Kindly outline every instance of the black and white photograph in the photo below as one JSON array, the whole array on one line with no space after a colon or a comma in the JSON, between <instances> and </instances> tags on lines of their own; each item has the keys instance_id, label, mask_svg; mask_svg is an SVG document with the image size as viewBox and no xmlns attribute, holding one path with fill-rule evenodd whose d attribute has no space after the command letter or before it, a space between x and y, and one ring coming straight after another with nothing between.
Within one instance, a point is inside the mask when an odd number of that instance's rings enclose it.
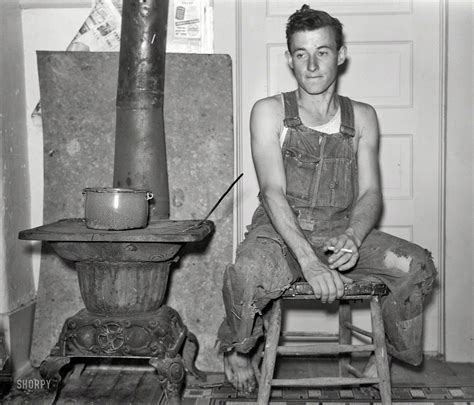
<instances>
[{"instance_id":1,"label":"black and white photograph","mask_svg":"<svg viewBox=\"0 0 474 405\"><path fill-rule=\"evenodd\" d=\"M308 405L474 404L474 89L473 70L474 1L467 0L0 0L0 210L0 404Z\"/></svg>"}]
</instances>

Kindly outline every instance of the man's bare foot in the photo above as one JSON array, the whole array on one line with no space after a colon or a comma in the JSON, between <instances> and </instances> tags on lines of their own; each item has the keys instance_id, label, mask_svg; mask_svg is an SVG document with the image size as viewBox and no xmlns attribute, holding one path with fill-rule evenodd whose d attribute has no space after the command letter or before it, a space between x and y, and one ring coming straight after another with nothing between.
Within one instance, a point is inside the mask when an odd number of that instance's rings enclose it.
<instances>
[{"instance_id":1,"label":"man's bare foot","mask_svg":"<svg viewBox=\"0 0 474 405\"><path fill-rule=\"evenodd\" d=\"M240 392L247 393L251 393L255 391L257 386L257 383L253 366L251 360L251 356L233 351L232 352L224 354L224 368L225 374L230 383Z\"/></svg>"},{"instance_id":2,"label":"man's bare foot","mask_svg":"<svg viewBox=\"0 0 474 405\"><path fill-rule=\"evenodd\" d=\"M366 364L362 373L364 377L371 378L377 378L378 376L375 355L372 354L369 358ZM390 368L391 360L391 356L388 356L388 362Z\"/></svg>"}]
</instances>

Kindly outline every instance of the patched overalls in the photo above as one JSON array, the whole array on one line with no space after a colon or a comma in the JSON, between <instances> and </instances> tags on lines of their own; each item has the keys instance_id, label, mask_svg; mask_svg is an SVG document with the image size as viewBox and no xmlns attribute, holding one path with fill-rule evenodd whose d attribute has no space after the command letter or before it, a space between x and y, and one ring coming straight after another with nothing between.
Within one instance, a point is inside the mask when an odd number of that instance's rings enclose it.
<instances>
[{"instance_id":1,"label":"patched overalls","mask_svg":"<svg viewBox=\"0 0 474 405\"><path fill-rule=\"evenodd\" d=\"M305 126L299 117L296 92L283 93L285 112L284 124L287 131L282 150L287 183L287 199L316 255L327 264L327 257L322 248L326 239L343 233L347 228L351 211L358 197L358 183L357 160L354 150L354 116L351 100L338 95L341 112L341 126L338 134L324 134ZM250 353L264 333L262 316L266 311L270 301L279 297L295 281L302 278L301 270L296 260L272 225L261 203L255 212L244 241L238 246L235 264L227 267L224 275L223 294L226 316L218 332L221 352L233 350L243 353ZM364 240L359 250L359 259L355 268L342 274L355 280L383 281L390 289L390 294L383 299L382 306L388 350L391 355L412 364L419 364L422 359L422 311L424 296L429 293L436 272L429 252L412 243L374 229Z\"/></svg>"}]
</instances>

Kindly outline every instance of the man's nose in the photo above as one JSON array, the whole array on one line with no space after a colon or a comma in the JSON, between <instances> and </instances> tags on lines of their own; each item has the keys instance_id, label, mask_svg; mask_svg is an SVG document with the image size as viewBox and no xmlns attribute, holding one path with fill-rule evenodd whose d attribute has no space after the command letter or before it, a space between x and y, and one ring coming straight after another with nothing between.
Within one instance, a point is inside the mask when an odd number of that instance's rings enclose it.
<instances>
[{"instance_id":1,"label":"man's nose","mask_svg":"<svg viewBox=\"0 0 474 405\"><path fill-rule=\"evenodd\" d=\"M310 71L315 71L319 68L318 63L318 62L315 56L310 55L308 59L307 69Z\"/></svg>"}]
</instances>

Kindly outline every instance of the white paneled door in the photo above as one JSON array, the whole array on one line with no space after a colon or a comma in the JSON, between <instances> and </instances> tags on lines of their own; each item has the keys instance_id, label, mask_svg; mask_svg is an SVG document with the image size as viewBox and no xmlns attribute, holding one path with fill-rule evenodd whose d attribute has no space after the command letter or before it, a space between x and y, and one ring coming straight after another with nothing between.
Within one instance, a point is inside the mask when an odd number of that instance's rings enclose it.
<instances>
[{"instance_id":1,"label":"white paneled door","mask_svg":"<svg viewBox=\"0 0 474 405\"><path fill-rule=\"evenodd\" d=\"M312 8L325 10L340 20L344 26L348 57L347 66L339 82L338 93L373 105L377 111L380 123L381 137L380 157L385 205L381 226L382 230L418 243L431 251L438 266L443 262L443 171L444 167L443 148L443 87L444 5L442 1L400 0L353 0L307 1ZM239 4L238 79L238 109L240 146L238 159L245 176L241 195L243 207L240 224L240 238L257 204L258 187L251 157L248 124L251 107L256 100L272 94L295 89L295 82L283 56L286 49L285 28L287 17L302 5L302 1L282 0L242 0ZM443 352L442 289L438 282L432 297L426 302L425 347L426 352ZM306 312L294 311L288 322L308 327L308 318L317 320ZM361 313L361 319L364 323L366 314Z\"/></svg>"}]
</instances>

